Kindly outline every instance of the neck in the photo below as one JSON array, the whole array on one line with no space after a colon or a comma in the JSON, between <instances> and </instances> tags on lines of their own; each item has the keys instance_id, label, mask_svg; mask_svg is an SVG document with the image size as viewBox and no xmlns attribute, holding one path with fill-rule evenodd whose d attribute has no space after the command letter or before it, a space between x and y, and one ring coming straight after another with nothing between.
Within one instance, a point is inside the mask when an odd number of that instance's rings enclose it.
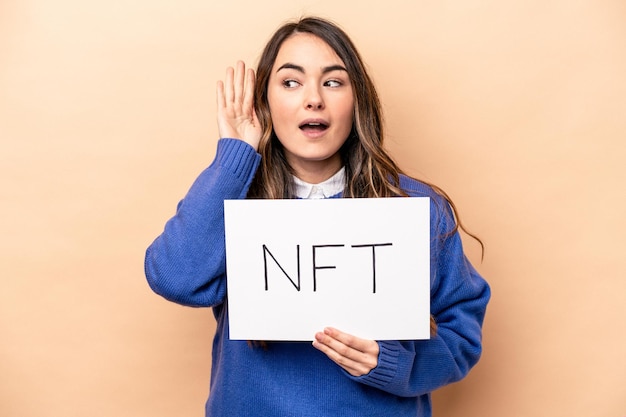
<instances>
[{"instance_id":1,"label":"neck","mask_svg":"<svg viewBox=\"0 0 626 417\"><path fill-rule=\"evenodd\" d=\"M301 180L310 184L318 184L330 178L340 170L342 166L340 158L334 158L333 160L319 161L313 161L291 165L291 166L294 171L294 175Z\"/></svg>"}]
</instances>

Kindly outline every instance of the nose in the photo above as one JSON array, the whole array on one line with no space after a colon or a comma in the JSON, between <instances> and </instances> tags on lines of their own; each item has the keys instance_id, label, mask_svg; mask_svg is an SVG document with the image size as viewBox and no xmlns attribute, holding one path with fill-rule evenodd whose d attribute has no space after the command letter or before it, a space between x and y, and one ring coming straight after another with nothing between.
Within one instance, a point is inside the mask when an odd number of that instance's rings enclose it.
<instances>
[{"instance_id":1,"label":"nose","mask_svg":"<svg viewBox=\"0 0 626 417\"><path fill-rule=\"evenodd\" d=\"M320 110L324 108L324 102L317 86L311 86L307 89L304 103L306 108L309 110Z\"/></svg>"}]
</instances>

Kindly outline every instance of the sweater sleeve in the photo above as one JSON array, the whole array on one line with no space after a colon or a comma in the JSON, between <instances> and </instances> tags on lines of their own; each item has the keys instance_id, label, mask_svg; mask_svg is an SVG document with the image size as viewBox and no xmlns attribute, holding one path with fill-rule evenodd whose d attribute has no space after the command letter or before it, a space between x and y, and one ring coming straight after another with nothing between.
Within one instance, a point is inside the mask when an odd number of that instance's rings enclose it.
<instances>
[{"instance_id":1,"label":"sweater sleeve","mask_svg":"<svg viewBox=\"0 0 626 417\"><path fill-rule=\"evenodd\" d=\"M441 215L431 219L431 255L431 311L438 325L437 335L428 340L404 341L379 341L380 350L377 367L366 375L352 378L360 382L399 396L410 397L427 394L442 386L461 380L479 360L482 348L482 325L486 309L490 296L490 288L486 282L476 271L464 255L460 236L457 232L449 234L455 224L448 203L436 197L430 207Z\"/></svg>"},{"instance_id":2,"label":"sweater sleeve","mask_svg":"<svg viewBox=\"0 0 626 417\"><path fill-rule=\"evenodd\" d=\"M199 175L184 198L178 205L176 213L166 224L162 234L156 238L146 251L144 267L147 280L153 291L171 301L188 306L213 306L221 303L226 295L225 260L224 200L245 198L261 158L249 144L236 139L219 139L213 163Z\"/></svg>"}]
</instances>

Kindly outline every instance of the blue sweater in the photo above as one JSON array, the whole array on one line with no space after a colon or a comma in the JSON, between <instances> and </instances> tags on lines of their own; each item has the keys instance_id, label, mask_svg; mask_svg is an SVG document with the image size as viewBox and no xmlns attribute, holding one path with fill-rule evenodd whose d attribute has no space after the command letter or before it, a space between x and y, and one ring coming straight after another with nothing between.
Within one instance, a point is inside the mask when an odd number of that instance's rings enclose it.
<instances>
[{"instance_id":1,"label":"blue sweater","mask_svg":"<svg viewBox=\"0 0 626 417\"><path fill-rule=\"evenodd\" d=\"M226 275L223 200L228 199L244 199L260 161L260 156L245 142L233 139L220 139L214 162L200 174L185 197L179 204L175 216L166 223L164 231L146 251L145 270L149 284L154 291L167 299L187 306L212 307L218 325L213 343L210 391L205 415L215 417L241 417L248 416L271 417L302 417L431 416L430 393L437 388L462 379L479 359L481 352L481 327L490 294L489 287L465 258L459 233L448 233L454 228L454 221L448 204L427 185L405 176L401 176L401 187L411 196L431 197L431 311L438 325L438 334L429 340L409 341L379 341L380 351L377 367L365 376L352 377L307 342L270 342L267 348L249 346L246 341L229 340L228 305L226 298Z\"/></svg>"}]
</instances>

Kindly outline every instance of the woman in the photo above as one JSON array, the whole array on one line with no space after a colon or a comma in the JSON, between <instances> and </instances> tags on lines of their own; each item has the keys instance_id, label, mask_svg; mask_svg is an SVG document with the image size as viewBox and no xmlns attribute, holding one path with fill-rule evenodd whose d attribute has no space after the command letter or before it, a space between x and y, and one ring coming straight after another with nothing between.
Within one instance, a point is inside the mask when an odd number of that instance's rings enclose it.
<instances>
[{"instance_id":1,"label":"woman","mask_svg":"<svg viewBox=\"0 0 626 417\"><path fill-rule=\"evenodd\" d=\"M145 265L147 279L154 291L170 300L189 306L211 306L218 324L213 344L210 394L206 406L206 416L431 416L430 392L464 377L481 356L481 327L490 292L488 286L465 258L450 200L432 187L404 175L382 148L383 134L379 99L359 55L346 33L330 22L312 17L282 26L268 42L255 72L240 62L227 70L225 81L217 84L219 141L214 162L198 177L161 234L147 250ZM223 201L227 199L258 198L305 198L384 197L389 196L426 196L431 198L431 301L433 338L419 341L372 341L331 328L320 329L311 343L229 341L224 238Z\"/></svg>"}]
</instances>

